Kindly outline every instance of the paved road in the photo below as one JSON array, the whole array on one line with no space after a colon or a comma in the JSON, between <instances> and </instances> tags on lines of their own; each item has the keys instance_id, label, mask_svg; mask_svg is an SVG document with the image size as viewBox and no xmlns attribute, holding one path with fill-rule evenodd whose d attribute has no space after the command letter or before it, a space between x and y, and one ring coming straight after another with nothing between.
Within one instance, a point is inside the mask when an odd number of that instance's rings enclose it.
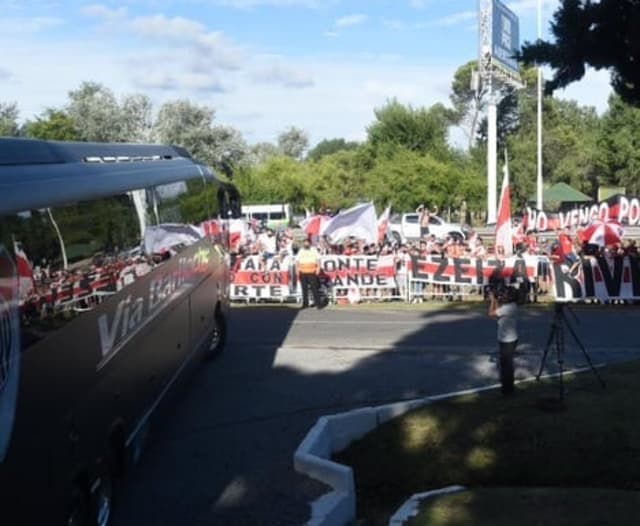
<instances>
[{"instance_id":1,"label":"paved road","mask_svg":"<svg viewBox=\"0 0 640 526\"><path fill-rule=\"evenodd\" d=\"M170 404L160 426L155 429L141 463L129 477L116 514L115 526L284 526L304 524L309 514L308 502L323 492L320 485L292 472L292 453L318 416L360 406L447 392L497 382L494 357L495 323L486 320L484 310L467 308L432 311L389 307L313 310L299 311L290 307L234 307L231 335L224 355L200 369L190 381L187 389ZM635 358L640 314L637 307L602 307L576 310L580 322L576 330L594 363ZM537 372L552 322L549 309L529 308L523 313L517 375L524 378ZM585 365L583 354L566 333L567 348L564 354L567 366ZM551 370L555 365L555 353L551 353L546 363Z\"/></svg>"}]
</instances>

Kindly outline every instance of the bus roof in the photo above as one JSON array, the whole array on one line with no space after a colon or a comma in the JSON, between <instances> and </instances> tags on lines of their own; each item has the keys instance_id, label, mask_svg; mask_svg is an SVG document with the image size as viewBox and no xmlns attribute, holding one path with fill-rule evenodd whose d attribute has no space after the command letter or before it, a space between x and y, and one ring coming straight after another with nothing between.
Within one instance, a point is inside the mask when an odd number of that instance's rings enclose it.
<instances>
[{"instance_id":1,"label":"bus roof","mask_svg":"<svg viewBox=\"0 0 640 526\"><path fill-rule=\"evenodd\" d=\"M81 199L92 199L125 192L130 190L192 178L204 177L222 184L206 166L195 161L184 149L172 146L110 143L87 143L48 141L25 139L0 138L0 213L8 213L66 204Z\"/></svg>"}]
</instances>

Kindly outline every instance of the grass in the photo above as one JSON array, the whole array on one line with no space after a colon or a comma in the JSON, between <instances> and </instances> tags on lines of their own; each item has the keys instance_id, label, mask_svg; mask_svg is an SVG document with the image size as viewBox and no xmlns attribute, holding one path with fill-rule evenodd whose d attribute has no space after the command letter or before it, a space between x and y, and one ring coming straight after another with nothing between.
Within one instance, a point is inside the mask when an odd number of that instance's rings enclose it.
<instances>
[{"instance_id":1,"label":"grass","mask_svg":"<svg viewBox=\"0 0 640 526\"><path fill-rule=\"evenodd\" d=\"M630 510L637 510L640 505L640 493L635 491L625 491L605 489L522 488L495 488L474 490L438 498L423 505L419 514L408 522L406 526L511 526L515 524L519 526L540 526L544 525L561 526L617 526L630 524ZM576 517L576 509L580 509L580 513Z\"/></svg>"},{"instance_id":2,"label":"grass","mask_svg":"<svg viewBox=\"0 0 640 526\"><path fill-rule=\"evenodd\" d=\"M475 492L452 498L471 499L467 504L453 506L464 511L466 522L454 517L432 520L431 511L425 511L416 525L445 526L519 523L520 513L538 515L545 506L534 499L526 488L563 488L568 490L565 508L570 508L575 520L572 524L591 524L592 513L587 505L595 494L591 490L640 490L640 391L637 386L640 375L640 364L635 362L613 366L601 371L608 388L602 389L591 372L565 376L566 395L563 410L547 402L558 398L558 386L555 380L520 384L515 396L506 399L495 390L435 403L387 423L336 456L336 461L353 466L356 480L359 521L364 525L387 525L388 517L412 494L456 484L468 487ZM509 499L495 492L490 499L485 489L502 488L531 496L524 499ZM621 498L619 506L630 518L637 509L637 500ZM511 517L511 522L490 522L501 514ZM552 520L525 524L559 524ZM548 509L562 508L558 502Z\"/></svg>"}]
</instances>

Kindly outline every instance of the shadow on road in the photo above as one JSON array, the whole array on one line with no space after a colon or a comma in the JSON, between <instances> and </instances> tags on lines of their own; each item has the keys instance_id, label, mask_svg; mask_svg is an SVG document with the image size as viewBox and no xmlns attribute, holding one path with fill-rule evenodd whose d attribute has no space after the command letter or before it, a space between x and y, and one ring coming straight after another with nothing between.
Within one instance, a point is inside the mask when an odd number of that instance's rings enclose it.
<instances>
[{"instance_id":1,"label":"shadow on road","mask_svg":"<svg viewBox=\"0 0 640 526\"><path fill-rule=\"evenodd\" d=\"M227 350L215 362L206 364L191 379L188 388L173 402L152 436L149 449L127 483L115 526L302 525L309 517L308 503L325 491L321 485L295 473L292 468L293 451L319 416L365 406L465 389L497 382L495 358L496 323L487 319L484 306L429 311L385 309L352 309L300 310L287 306L234 307ZM523 311L517 376L530 376L536 372L551 323L550 309L535 307ZM592 310L579 313L585 345L601 349L612 343L600 328L604 322L609 324L609 331L626 326L637 311L613 312L603 315ZM621 357L628 357L633 338L617 339ZM568 366L581 356L569 349L567 356ZM552 369L556 363L549 358L547 365Z\"/></svg>"}]
</instances>

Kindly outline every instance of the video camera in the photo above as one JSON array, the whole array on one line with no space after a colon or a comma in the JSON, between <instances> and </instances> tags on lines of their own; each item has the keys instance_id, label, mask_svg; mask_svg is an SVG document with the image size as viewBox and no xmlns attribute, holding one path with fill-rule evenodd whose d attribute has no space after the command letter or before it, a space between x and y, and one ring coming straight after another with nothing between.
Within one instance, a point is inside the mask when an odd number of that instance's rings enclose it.
<instances>
[{"instance_id":1,"label":"video camera","mask_svg":"<svg viewBox=\"0 0 640 526\"><path fill-rule=\"evenodd\" d=\"M497 278L490 278L487 286L487 290L492 293L498 302L502 304L509 303L514 303L523 304L527 302L530 284L526 279L518 278L510 282L501 277Z\"/></svg>"}]
</instances>

